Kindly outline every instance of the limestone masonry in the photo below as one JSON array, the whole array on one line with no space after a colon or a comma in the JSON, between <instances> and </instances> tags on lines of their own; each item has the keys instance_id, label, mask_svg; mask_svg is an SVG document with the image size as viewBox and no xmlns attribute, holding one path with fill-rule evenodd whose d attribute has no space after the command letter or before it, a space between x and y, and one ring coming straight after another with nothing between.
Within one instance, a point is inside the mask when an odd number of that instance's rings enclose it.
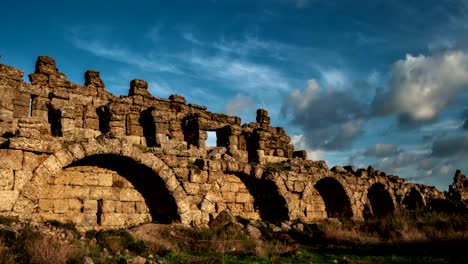
<instances>
[{"instance_id":1,"label":"limestone masonry","mask_svg":"<svg viewBox=\"0 0 468 264\"><path fill-rule=\"evenodd\" d=\"M208 112L206 107L188 103L183 96L173 95L166 99L153 97L148 91L148 83L142 80L131 80L128 96L117 97L107 91L97 71L86 71L84 85L73 84L57 68L53 58L42 56L36 62L35 72L29 75L30 84L23 81L23 71L0 63L0 214L18 216L24 219L70 221L82 229L126 227L153 221L161 223L179 222L195 226L204 226L224 210L248 219L278 222L300 219L307 222L334 217L360 219L371 216L382 216L399 210L423 208L430 205L431 201L449 198L468 200L468 180L458 171L447 195L432 187L407 182L396 176L386 176L384 172L372 169L356 169L352 166L328 168L326 162L307 160L305 151L295 151L290 138L282 127L271 127L267 110L258 109L256 123L242 124L240 117ZM209 147L205 144L209 130L216 133L217 147Z\"/></svg>"}]
</instances>

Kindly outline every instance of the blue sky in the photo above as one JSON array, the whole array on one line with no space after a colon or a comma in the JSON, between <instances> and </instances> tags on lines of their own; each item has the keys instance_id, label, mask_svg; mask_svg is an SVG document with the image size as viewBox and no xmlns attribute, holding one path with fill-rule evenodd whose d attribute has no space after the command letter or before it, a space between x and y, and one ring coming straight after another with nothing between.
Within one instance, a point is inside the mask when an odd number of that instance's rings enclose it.
<instances>
[{"instance_id":1,"label":"blue sky","mask_svg":"<svg viewBox=\"0 0 468 264\"><path fill-rule=\"evenodd\" d=\"M244 122L253 122L256 108L268 109L274 126L284 126L296 145L296 149L307 149L310 158L327 160L329 166L353 164L360 167L371 165L388 173L446 189L456 169L468 172L468 0L386 1L377 0L349 1L295 0L127 1L5 1L1 4L2 20L0 27L0 62L23 69L26 74L33 72L35 59L41 54L55 57L59 68L72 81L82 83L85 69L99 70L107 88L116 95L127 94L130 79L143 79L149 81L151 94L158 97L180 94L186 97L188 102L207 106L209 111L241 116Z\"/></svg>"}]
</instances>

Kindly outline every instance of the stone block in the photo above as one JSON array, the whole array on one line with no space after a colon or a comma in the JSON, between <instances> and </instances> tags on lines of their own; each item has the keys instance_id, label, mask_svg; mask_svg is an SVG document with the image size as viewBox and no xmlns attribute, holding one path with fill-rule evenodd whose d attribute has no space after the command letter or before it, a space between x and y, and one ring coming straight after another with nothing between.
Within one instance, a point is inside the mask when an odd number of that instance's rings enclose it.
<instances>
[{"instance_id":1,"label":"stone block","mask_svg":"<svg viewBox=\"0 0 468 264\"><path fill-rule=\"evenodd\" d=\"M149 213L149 210L145 203L146 202L135 202L135 207L136 213L142 214L146 214Z\"/></svg>"},{"instance_id":2,"label":"stone block","mask_svg":"<svg viewBox=\"0 0 468 264\"><path fill-rule=\"evenodd\" d=\"M0 190L13 190L15 178L14 177L14 173L12 169L0 169Z\"/></svg>"},{"instance_id":3,"label":"stone block","mask_svg":"<svg viewBox=\"0 0 468 264\"><path fill-rule=\"evenodd\" d=\"M99 180L100 174L96 173L86 173L84 179L84 185L89 186L98 186L99 184Z\"/></svg>"},{"instance_id":4,"label":"stone block","mask_svg":"<svg viewBox=\"0 0 468 264\"><path fill-rule=\"evenodd\" d=\"M125 188L120 190L120 198L119 200L123 202L126 201L141 201L143 200L142 196L137 190L130 188Z\"/></svg>"},{"instance_id":5,"label":"stone block","mask_svg":"<svg viewBox=\"0 0 468 264\"><path fill-rule=\"evenodd\" d=\"M92 213L96 214L98 208L98 204L97 200L84 200L83 203L83 212L86 213Z\"/></svg>"},{"instance_id":6,"label":"stone block","mask_svg":"<svg viewBox=\"0 0 468 264\"><path fill-rule=\"evenodd\" d=\"M79 186L83 186L85 183L85 177L84 173L76 168L70 168L65 171L64 176L68 178L69 180L69 185Z\"/></svg>"},{"instance_id":7,"label":"stone block","mask_svg":"<svg viewBox=\"0 0 468 264\"><path fill-rule=\"evenodd\" d=\"M6 190L1 190L0 193L0 212L7 212L12 211L13 207L15 203L18 199L19 193L18 191Z\"/></svg>"},{"instance_id":8,"label":"stone block","mask_svg":"<svg viewBox=\"0 0 468 264\"><path fill-rule=\"evenodd\" d=\"M214 213L216 211L215 208L215 204L205 199L204 199L200 205L200 210L201 210L208 213Z\"/></svg>"},{"instance_id":9,"label":"stone block","mask_svg":"<svg viewBox=\"0 0 468 264\"><path fill-rule=\"evenodd\" d=\"M18 170L20 171L15 171L14 174L15 178L14 187L15 190L21 191L23 188L32 177L33 175L31 171L27 170Z\"/></svg>"},{"instance_id":10,"label":"stone block","mask_svg":"<svg viewBox=\"0 0 468 264\"><path fill-rule=\"evenodd\" d=\"M99 173L98 178L98 185L101 186L105 187L109 187L113 186L113 174L109 173Z\"/></svg>"},{"instance_id":11,"label":"stone block","mask_svg":"<svg viewBox=\"0 0 468 264\"><path fill-rule=\"evenodd\" d=\"M115 200L119 200L120 194L120 188L99 187L92 187L94 188L90 188L90 199L96 199L94 200L104 199ZM125 194L124 197L126 197Z\"/></svg>"},{"instance_id":12,"label":"stone block","mask_svg":"<svg viewBox=\"0 0 468 264\"><path fill-rule=\"evenodd\" d=\"M64 190L59 194L63 197L64 197L72 199L81 199L81 200L85 199L89 199L91 190L89 187L83 186L64 186L63 188L60 187L56 187L60 190Z\"/></svg>"},{"instance_id":13,"label":"stone block","mask_svg":"<svg viewBox=\"0 0 468 264\"><path fill-rule=\"evenodd\" d=\"M225 203L219 202L221 203L216 203L216 212L219 213L226 209L227 207L226 203Z\"/></svg>"},{"instance_id":14,"label":"stone block","mask_svg":"<svg viewBox=\"0 0 468 264\"><path fill-rule=\"evenodd\" d=\"M31 152L24 152L23 155L23 166L25 170L33 171L47 156L46 154L39 155Z\"/></svg>"},{"instance_id":15,"label":"stone block","mask_svg":"<svg viewBox=\"0 0 468 264\"><path fill-rule=\"evenodd\" d=\"M128 214L132 214L135 213L135 203L133 202L122 202L121 206L122 210L122 213Z\"/></svg>"},{"instance_id":16,"label":"stone block","mask_svg":"<svg viewBox=\"0 0 468 264\"><path fill-rule=\"evenodd\" d=\"M253 197L248 193L236 193L236 197L235 199L236 203L244 203L253 202Z\"/></svg>"},{"instance_id":17,"label":"stone block","mask_svg":"<svg viewBox=\"0 0 468 264\"><path fill-rule=\"evenodd\" d=\"M236 193L229 192L225 192L221 195L223 196L223 200L227 203L231 203L236 201Z\"/></svg>"},{"instance_id":18,"label":"stone block","mask_svg":"<svg viewBox=\"0 0 468 264\"><path fill-rule=\"evenodd\" d=\"M55 200L54 201L54 213L63 214L68 212L69 210L69 205L68 200L64 199L57 199Z\"/></svg>"},{"instance_id":19,"label":"stone block","mask_svg":"<svg viewBox=\"0 0 468 264\"><path fill-rule=\"evenodd\" d=\"M67 174L60 174L62 175L58 175L54 180L54 183L52 184L57 185L68 185L70 182L70 176L69 178Z\"/></svg>"},{"instance_id":20,"label":"stone block","mask_svg":"<svg viewBox=\"0 0 468 264\"><path fill-rule=\"evenodd\" d=\"M102 209L103 213L112 213L116 212L116 208L115 207L116 201L110 200L103 200L103 207Z\"/></svg>"},{"instance_id":21,"label":"stone block","mask_svg":"<svg viewBox=\"0 0 468 264\"><path fill-rule=\"evenodd\" d=\"M13 212L24 215L31 215L35 209L37 204L33 203L31 200L21 196L19 196L17 200L14 204L13 208ZM1 194L0 197L1 199Z\"/></svg>"},{"instance_id":22,"label":"stone block","mask_svg":"<svg viewBox=\"0 0 468 264\"><path fill-rule=\"evenodd\" d=\"M228 185L230 186L230 192L235 192L233 193L240 192L247 192L247 190L245 186L241 183L232 183Z\"/></svg>"},{"instance_id":23,"label":"stone block","mask_svg":"<svg viewBox=\"0 0 468 264\"><path fill-rule=\"evenodd\" d=\"M189 177L189 181L193 183L205 183L208 179L208 172L206 171L201 171L197 169L191 169L190 172Z\"/></svg>"},{"instance_id":24,"label":"stone block","mask_svg":"<svg viewBox=\"0 0 468 264\"><path fill-rule=\"evenodd\" d=\"M184 182L183 185L183 187L185 191L188 195L196 195L200 193L200 188L199 184L195 183L188 182Z\"/></svg>"},{"instance_id":25,"label":"stone block","mask_svg":"<svg viewBox=\"0 0 468 264\"><path fill-rule=\"evenodd\" d=\"M305 182L300 181L296 181L294 184L294 192L304 192L305 186Z\"/></svg>"},{"instance_id":26,"label":"stone block","mask_svg":"<svg viewBox=\"0 0 468 264\"><path fill-rule=\"evenodd\" d=\"M54 208L54 204L55 200L53 199L39 199L39 208L40 212L53 212Z\"/></svg>"},{"instance_id":27,"label":"stone block","mask_svg":"<svg viewBox=\"0 0 468 264\"><path fill-rule=\"evenodd\" d=\"M106 213L101 215L101 225L104 226L114 226L119 227L124 226L126 218L126 215L121 213Z\"/></svg>"},{"instance_id":28,"label":"stone block","mask_svg":"<svg viewBox=\"0 0 468 264\"><path fill-rule=\"evenodd\" d=\"M78 213L81 212L82 208L83 208L83 204L82 200L76 199L69 199L69 210L72 212Z\"/></svg>"},{"instance_id":29,"label":"stone block","mask_svg":"<svg viewBox=\"0 0 468 264\"><path fill-rule=\"evenodd\" d=\"M23 151L19 150L1 149L0 150L0 168L2 169L6 169L21 170L23 166Z\"/></svg>"}]
</instances>

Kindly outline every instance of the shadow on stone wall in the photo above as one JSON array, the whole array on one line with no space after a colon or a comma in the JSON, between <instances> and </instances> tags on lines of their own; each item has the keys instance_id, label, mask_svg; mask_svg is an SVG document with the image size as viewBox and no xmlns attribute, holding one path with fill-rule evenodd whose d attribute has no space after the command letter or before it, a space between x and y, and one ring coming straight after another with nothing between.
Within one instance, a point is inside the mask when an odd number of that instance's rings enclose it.
<instances>
[{"instance_id":1,"label":"shadow on stone wall","mask_svg":"<svg viewBox=\"0 0 468 264\"><path fill-rule=\"evenodd\" d=\"M245 185L254 198L254 207L259 210L260 217L263 221L274 222L272 223L279 222L289 220L287 207L285 198L281 196L275 183L269 180L265 179L258 179L254 177L240 173L236 173L235 175L238 176Z\"/></svg>"},{"instance_id":2,"label":"shadow on stone wall","mask_svg":"<svg viewBox=\"0 0 468 264\"><path fill-rule=\"evenodd\" d=\"M140 164L129 158L111 154L101 154L89 156L71 164L66 167L83 166L96 166L102 168L113 170L133 184L136 190L141 193L144 198L153 220L155 222L166 224L177 222L180 222L180 217L177 213L177 206L174 197L170 194L161 178L151 169L144 165Z\"/></svg>"}]
</instances>

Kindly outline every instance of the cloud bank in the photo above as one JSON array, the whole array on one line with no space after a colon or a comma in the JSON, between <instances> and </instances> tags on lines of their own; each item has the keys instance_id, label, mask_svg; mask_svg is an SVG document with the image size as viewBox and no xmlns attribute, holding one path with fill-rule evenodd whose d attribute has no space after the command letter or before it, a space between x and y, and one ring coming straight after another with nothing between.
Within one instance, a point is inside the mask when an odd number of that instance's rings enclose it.
<instances>
[{"instance_id":1,"label":"cloud bank","mask_svg":"<svg viewBox=\"0 0 468 264\"><path fill-rule=\"evenodd\" d=\"M439 54L431 56L425 56L421 55L414 57L408 54L405 59L397 61L393 66L389 90L377 95L373 103L373 110L376 115L397 115L399 119L400 125L412 126L435 121L440 113L461 90L468 88L468 55L461 51L450 51Z\"/></svg>"}]
</instances>

